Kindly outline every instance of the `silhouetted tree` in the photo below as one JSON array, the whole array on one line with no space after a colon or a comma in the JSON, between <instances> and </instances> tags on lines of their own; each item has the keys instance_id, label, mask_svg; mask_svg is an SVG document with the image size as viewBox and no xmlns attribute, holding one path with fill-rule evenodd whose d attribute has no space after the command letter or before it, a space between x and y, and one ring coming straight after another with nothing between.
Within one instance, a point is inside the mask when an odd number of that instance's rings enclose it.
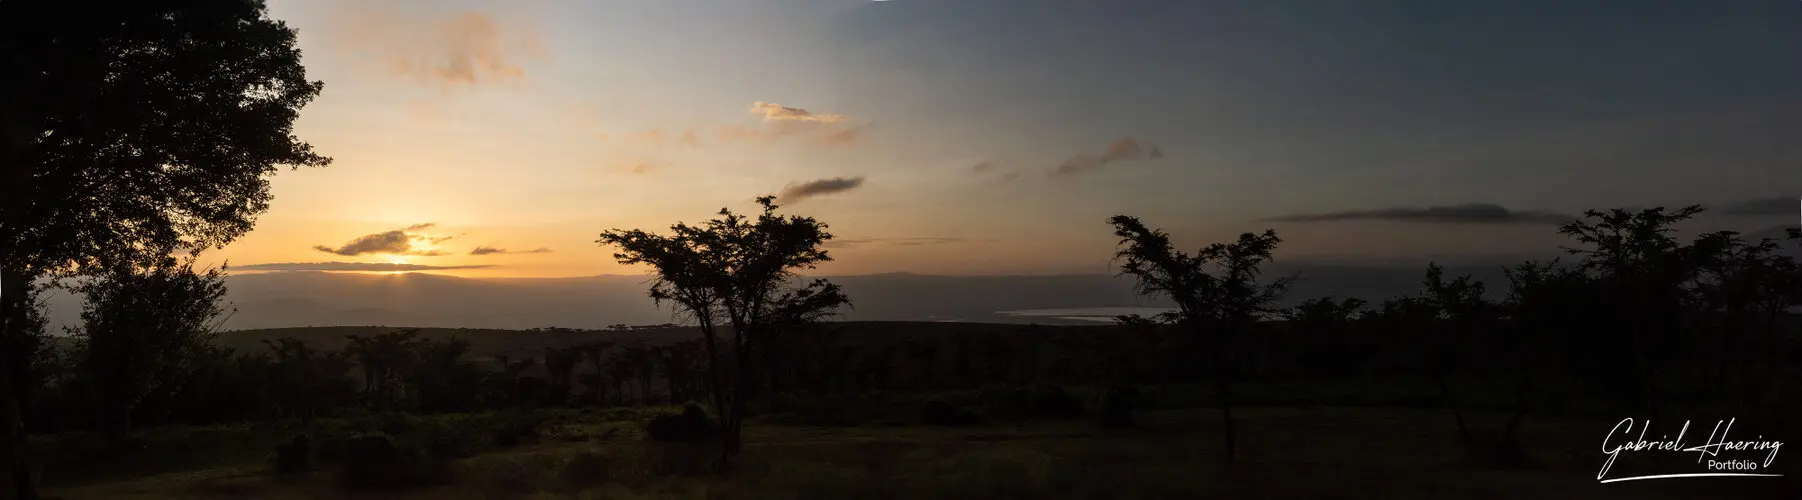
<instances>
[{"instance_id":1,"label":"silhouetted tree","mask_svg":"<svg viewBox=\"0 0 1802 500\"><path fill-rule=\"evenodd\" d=\"M406 394L406 375L412 371L419 361L419 347L424 341L419 338L421 329L414 328L394 331L370 337L355 335L345 336L350 342L345 351L362 367L364 375L364 396L366 406L377 411L393 409Z\"/></svg>"},{"instance_id":2,"label":"silhouetted tree","mask_svg":"<svg viewBox=\"0 0 1802 500\"><path fill-rule=\"evenodd\" d=\"M1357 339L1353 338L1352 325L1366 303L1361 298L1347 298L1323 297L1304 301L1284 313L1293 330L1310 335L1303 340L1301 359L1304 377L1323 374L1340 375L1348 373L1355 367L1351 364L1362 358L1357 351Z\"/></svg>"},{"instance_id":3,"label":"silhouetted tree","mask_svg":"<svg viewBox=\"0 0 1802 500\"><path fill-rule=\"evenodd\" d=\"M461 339L450 339L442 341L428 340L417 344L417 357L419 361L413 366L411 386L416 393L419 410L427 412L458 411L473 411L477 404L476 393L468 389L479 383L481 373L474 363L466 358L469 351L469 343Z\"/></svg>"},{"instance_id":4,"label":"silhouetted tree","mask_svg":"<svg viewBox=\"0 0 1802 500\"><path fill-rule=\"evenodd\" d=\"M277 392L273 399L276 415L284 417L297 417L307 422L334 408L354 402L356 391L353 381L348 376L354 362L347 351L322 351L314 349L303 341L291 337L263 341L272 355L268 365L270 390Z\"/></svg>"},{"instance_id":5,"label":"silhouetted tree","mask_svg":"<svg viewBox=\"0 0 1802 500\"><path fill-rule=\"evenodd\" d=\"M132 427L132 415L151 393L176 388L196 369L197 359L213 338L215 325L224 310L221 302L226 291L221 270L217 268L197 273L191 259L185 262L159 255L144 263L122 262L111 263L104 273L91 277L75 287L85 300L80 329L74 330L84 347L83 369L98 387L104 434L110 447L120 446Z\"/></svg>"},{"instance_id":6,"label":"silhouetted tree","mask_svg":"<svg viewBox=\"0 0 1802 500\"><path fill-rule=\"evenodd\" d=\"M1584 247L1566 247L1567 251L1581 258L1580 265L1599 280L1605 300L1603 314L1616 320L1594 336L1597 342L1613 346L1610 351L1621 354L1603 357L1616 364L1609 372L1617 374L1619 392L1631 395L1630 404L1657 417L1657 388L1653 368L1669 356L1682 350L1681 333L1692 318L1690 286L1699 275L1707 259L1713 258L1727 242L1715 235L1705 235L1691 244L1680 243L1672 236L1674 225L1704 212L1700 206L1688 206L1669 213L1661 206L1635 212L1624 209L1586 211L1583 218L1562 225L1559 231Z\"/></svg>"},{"instance_id":7,"label":"silhouetted tree","mask_svg":"<svg viewBox=\"0 0 1802 500\"><path fill-rule=\"evenodd\" d=\"M1464 347L1471 337L1481 335L1481 329L1498 319L1498 309L1484 298L1485 285L1467 275L1445 281L1442 265L1429 264L1424 282L1425 292L1411 304L1427 309L1426 334L1430 336L1429 343L1436 347L1431 363L1442 400L1455 418L1462 442L1468 446L1473 445L1474 441L1459 401L1455 398L1451 383L1453 372L1464 363Z\"/></svg>"},{"instance_id":8,"label":"silhouetted tree","mask_svg":"<svg viewBox=\"0 0 1802 500\"><path fill-rule=\"evenodd\" d=\"M1237 337L1251 328L1253 323L1277 311L1274 304L1292 283L1293 278L1281 278L1266 284L1258 283L1262 265L1272 259L1273 251L1281 241L1272 230L1262 234L1244 233L1234 243L1217 243L1201 249L1193 256L1175 249L1165 232L1148 228L1136 218L1122 215L1109 219L1120 241L1116 258L1122 262L1122 274L1136 277L1138 291L1145 295L1165 295L1178 305L1176 312L1161 316L1164 320L1184 326L1197 336L1214 334L1216 380L1221 400L1227 463L1234 461L1236 443L1233 426L1231 381L1236 369Z\"/></svg>"},{"instance_id":9,"label":"silhouetted tree","mask_svg":"<svg viewBox=\"0 0 1802 500\"><path fill-rule=\"evenodd\" d=\"M756 199L763 210L754 220L722 208L718 218L697 226L677 223L668 237L637 230L612 230L602 234L597 243L622 249L614 257L623 264L650 264L657 274L649 295L658 302L673 301L696 321L702 332L708 348L709 384L722 425L721 466L739 452L750 353L765 332L796 320L829 314L850 302L834 284L818 279L795 287L796 273L831 259L821 246L832 237L824 224L807 217L777 215L773 196ZM736 367L731 374L721 373L716 331L719 320L732 329L729 354Z\"/></svg>"},{"instance_id":10,"label":"silhouetted tree","mask_svg":"<svg viewBox=\"0 0 1802 500\"><path fill-rule=\"evenodd\" d=\"M1519 425L1533 409L1538 387L1537 372L1544 366L1575 370L1578 363L1588 364L1587 360L1572 354L1567 346L1568 340L1591 334L1595 331L1599 297L1595 282L1576 268L1554 260L1546 262L1526 262L1506 270L1510 285L1509 295L1502 304L1511 322L1507 337L1519 383L1516 407L1503 432L1502 440L1517 441Z\"/></svg>"},{"instance_id":11,"label":"silhouetted tree","mask_svg":"<svg viewBox=\"0 0 1802 500\"><path fill-rule=\"evenodd\" d=\"M266 209L269 196L267 177L279 165L323 166L330 162L291 134L298 110L320 93L321 83L307 80L291 28L267 17L263 0L146 1L96 8L88 4L42 1L0 1L0 75L0 136L0 340L9 347L0 360L0 487L0 497L34 499L37 495L26 466L18 385L24 361L14 347L27 328L26 286L49 273L89 267L131 248L172 248L178 241L194 248L220 246L249 230L256 215Z\"/></svg>"},{"instance_id":12,"label":"silhouetted tree","mask_svg":"<svg viewBox=\"0 0 1802 500\"><path fill-rule=\"evenodd\" d=\"M690 375L695 371L700 349L698 342L689 341L661 346L657 352L666 380L668 395L668 403L672 405L679 404L686 401L687 391Z\"/></svg>"}]
</instances>

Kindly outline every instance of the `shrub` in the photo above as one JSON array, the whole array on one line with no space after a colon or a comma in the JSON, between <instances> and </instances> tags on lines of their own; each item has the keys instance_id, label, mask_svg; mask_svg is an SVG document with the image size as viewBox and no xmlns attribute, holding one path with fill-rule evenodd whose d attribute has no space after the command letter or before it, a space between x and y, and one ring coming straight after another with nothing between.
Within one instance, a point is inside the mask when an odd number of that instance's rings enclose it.
<instances>
[{"instance_id":1,"label":"shrub","mask_svg":"<svg viewBox=\"0 0 1802 500\"><path fill-rule=\"evenodd\" d=\"M527 411L507 411L495 415L489 426L490 441L495 447L508 448L531 442L537 439L544 424L544 420L540 415Z\"/></svg>"},{"instance_id":2,"label":"shrub","mask_svg":"<svg viewBox=\"0 0 1802 500\"><path fill-rule=\"evenodd\" d=\"M1130 427L1134 425L1134 412L1140 401L1140 396L1136 387L1128 386L1115 386L1107 389L1104 393L1098 410L1101 426L1115 428Z\"/></svg>"},{"instance_id":3,"label":"shrub","mask_svg":"<svg viewBox=\"0 0 1802 500\"><path fill-rule=\"evenodd\" d=\"M366 435L350 439L345 444L345 459L342 478L345 490L391 490L442 485L449 482L451 473L448 461L429 453L399 448L384 435Z\"/></svg>"},{"instance_id":4,"label":"shrub","mask_svg":"<svg viewBox=\"0 0 1802 500\"><path fill-rule=\"evenodd\" d=\"M312 451L307 435L301 434L296 436L287 443L277 446L271 465L273 470L277 474L289 474L307 471L312 469Z\"/></svg>"},{"instance_id":5,"label":"shrub","mask_svg":"<svg viewBox=\"0 0 1802 500\"><path fill-rule=\"evenodd\" d=\"M698 405L689 402L680 414L663 414L652 417L647 423L645 429L648 436L652 441L675 442L691 442L708 440L717 437L718 427L712 418Z\"/></svg>"},{"instance_id":6,"label":"shrub","mask_svg":"<svg viewBox=\"0 0 1802 500\"><path fill-rule=\"evenodd\" d=\"M414 426L405 415L388 415L381 418L379 425L379 431L386 436L393 437L402 435L412 430Z\"/></svg>"},{"instance_id":7,"label":"shrub","mask_svg":"<svg viewBox=\"0 0 1802 500\"><path fill-rule=\"evenodd\" d=\"M1039 390L1032 401L1032 412L1035 416L1051 418L1069 418L1080 417L1084 412L1084 407L1081 401L1061 387L1052 386Z\"/></svg>"},{"instance_id":8,"label":"shrub","mask_svg":"<svg viewBox=\"0 0 1802 500\"><path fill-rule=\"evenodd\" d=\"M591 452L584 452L571 458L568 462L564 463L557 476L557 484L563 491L578 491L602 485L608 482L612 477L619 464L615 461L606 456Z\"/></svg>"},{"instance_id":9,"label":"shrub","mask_svg":"<svg viewBox=\"0 0 1802 500\"><path fill-rule=\"evenodd\" d=\"M956 426L973 425L979 420L976 413L966 408L959 407L943 400L933 400L926 403L922 408L920 414L921 425L936 426Z\"/></svg>"}]
</instances>

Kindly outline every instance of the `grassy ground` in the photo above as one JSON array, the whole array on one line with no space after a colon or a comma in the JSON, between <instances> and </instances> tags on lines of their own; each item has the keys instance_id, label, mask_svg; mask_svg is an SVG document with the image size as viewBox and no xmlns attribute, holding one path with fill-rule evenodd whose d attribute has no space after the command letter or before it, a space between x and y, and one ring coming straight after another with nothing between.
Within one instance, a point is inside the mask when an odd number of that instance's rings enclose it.
<instances>
[{"instance_id":1,"label":"grassy ground","mask_svg":"<svg viewBox=\"0 0 1802 500\"><path fill-rule=\"evenodd\" d=\"M625 413L562 413L539 443L476 455L456 462L451 485L368 497L438 499L489 498L857 498L861 500L935 498L1433 498L1797 498L1800 461L1779 454L1775 464L1794 475L1782 478L1690 479L1597 484L1601 440L1615 421L1535 419L1522 431L1542 469L1504 470L1476 464L1459 447L1451 418L1442 409L1334 408L1256 408L1240 411L1240 461L1224 466L1217 411L1173 410L1146 413L1138 430L1103 430L1083 421L983 425L956 429L890 425L851 427L751 426L742 463L725 478L704 473L712 448L646 443ZM344 498L329 470L278 479L265 474L260 459L292 429L239 427L186 431L191 460L151 460L162 465L59 480L50 493L65 499ZM1503 416L1475 415L1479 428L1495 428ZM146 446L175 446L147 441Z\"/></svg>"}]
</instances>

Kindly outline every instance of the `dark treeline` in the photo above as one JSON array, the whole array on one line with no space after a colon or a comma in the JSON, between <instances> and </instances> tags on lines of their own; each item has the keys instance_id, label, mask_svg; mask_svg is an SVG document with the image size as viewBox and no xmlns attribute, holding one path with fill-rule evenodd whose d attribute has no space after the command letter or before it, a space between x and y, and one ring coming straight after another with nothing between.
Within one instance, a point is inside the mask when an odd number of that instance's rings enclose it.
<instances>
[{"instance_id":1,"label":"dark treeline","mask_svg":"<svg viewBox=\"0 0 1802 500\"><path fill-rule=\"evenodd\" d=\"M1203 382L1217 386L1216 402L1230 411L1232 383L1282 382L1299 385L1414 380L1432 388L1431 397L1389 401L1355 398L1319 403L1402 404L1448 408L1467 445L1510 443L1521 420L1533 413L1636 412L1654 416L1666 404L1748 411L1794 403L1794 388L1781 387L1782 369L1802 359L1792 307L1802 301L1802 272L1774 241L1747 242L1730 233L1710 233L1684 243L1669 236L1669 226L1700 209L1596 212L1561 229L1574 240L1570 261L1526 262L1507 270L1508 282L1492 284L1444 275L1436 264L1423 270L1420 292L1375 303L1324 296L1283 311L1266 308L1287 281L1256 276L1280 240L1266 232L1189 256L1159 245L1159 233L1119 218L1125 272L1148 277L1147 293L1188 294L1178 312L1158 318L1124 317L1114 326L1068 327L794 322L765 332L742 352L718 336L713 356L724 379L741 380L748 413L814 412L800 417L830 423L853 401L873 393L958 391L1083 386L1121 390ZM531 356L478 355L460 338L429 339L414 328L351 337L343 350L320 350L292 337L264 342L266 348L236 351L217 346L210 328L222 315L220 273L169 260L153 266L117 268L71 286L87 299L83 325L61 338L44 336L41 314L33 337L41 340L31 365L38 389L29 402L28 427L36 432L99 431L122 443L134 426L320 418L393 412L432 413L528 408L672 405L701 401L720 413L705 339L619 342L595 341L552 348ZM1470 430L1461 412L1479 407L1515 415L1500 432ZM1502 300L1484 299L1491 285L1507 291ZM617 331L670 327L618 327Z\"/></svg>"}]
</instances>

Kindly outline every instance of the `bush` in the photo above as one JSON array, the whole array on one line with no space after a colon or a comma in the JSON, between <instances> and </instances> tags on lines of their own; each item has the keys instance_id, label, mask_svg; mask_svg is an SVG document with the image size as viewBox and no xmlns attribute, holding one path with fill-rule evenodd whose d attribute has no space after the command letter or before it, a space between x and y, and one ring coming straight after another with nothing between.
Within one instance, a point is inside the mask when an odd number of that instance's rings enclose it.
<instances>
[{"instance_id":1,"label":"bush","mask_svg":"<svg viewBox=\"0 0 1802 500\"><path fill-rule=\"evenodd\" d=\"M1134 412L1140 401L1140 396L1136 387L1128 386L1110 387L1105 391L1100 404L1099 411L1100 424L1104 427L1117 428L1130 427L1134 425Z\"/></svg>"},{"instance_id":2,"label":"bush","mask_svg":"<svg viewBox=\"0 0 1802 500\"><path fill-rule=\"evenodd\" d=\"M646 424L646 433L651 440L666 442L690 442L710 440L717 436L718 428L713 419L698 405L689 402L680 414L663 414L652 417Z\"/></svg>"},{"instance_id":3,"label":"bush","mask_svg":"<svg viewBox=\"0 0 1802 500\"><path fill-rule=\"evenodd\" d=\"M398 447L384 435L366 435L350 439L345 444L345 460L343 469L342 484L346 490L390 490L434 486L448 483L451 475L448 461L429 453L424 453L419 450L405 450Z\"/></svg>"},{"instance_id":4,"label":"bush","mask_svg":"<svg viewBox=\"0 0 1802 500\"><path fill-rule=\"evenodd\" d=\"M1056 418L1070 418L1079 417L1086 411L1081 401L1062 388L1054 386L1042 389L1035 395L1032 404L1032 414L1039 417Z\"/></svg>"},{"instance_id":5,"label":"bush","mask_svg":"<svg viewBox=\"0 0 1802 500\"><path fill-rule=\"evenodd\" d=\"M607 483L612 477L620 464L606 456L591 452L585 452L572 457L569 461L564 463L557 476L557 485L562 490L571 492L596 487Z\"/></svg>"},{"instance_id":6,"label":"bush","mask_svg":"<svg viewBox=\"0 0 1802 500\"><path fill-rule=\"evenodd\" d=\"M965 408L959 407L943 400L931 400L923 406L920 413L921 424L931 426L962 426L975 424L979 419L975 412Z\"/></svg>"},{"instance_id":7,"label":"bush","mask_svg":"<svg viewBox=\"0 0 1802 500\"><path fill-rule=\"evenodd\" d=\"M490 442L497 448L508 448L535 441L539 436L545 420L539 415L526 411L509 411L496 414L489 426Z\"/></svg>"},{"instance_id":8,"label":"bush","mask_svg":"<svg viewBox=\"0 0 1802 500\"><path fill-rule=\"evenodd\" d=\"M307 435L301 434L296 436L287 443L277 446L271 465L274 473L279 474L289 474L307 471L312 469L312 451Z\"/></svg>"}]
</instances>

